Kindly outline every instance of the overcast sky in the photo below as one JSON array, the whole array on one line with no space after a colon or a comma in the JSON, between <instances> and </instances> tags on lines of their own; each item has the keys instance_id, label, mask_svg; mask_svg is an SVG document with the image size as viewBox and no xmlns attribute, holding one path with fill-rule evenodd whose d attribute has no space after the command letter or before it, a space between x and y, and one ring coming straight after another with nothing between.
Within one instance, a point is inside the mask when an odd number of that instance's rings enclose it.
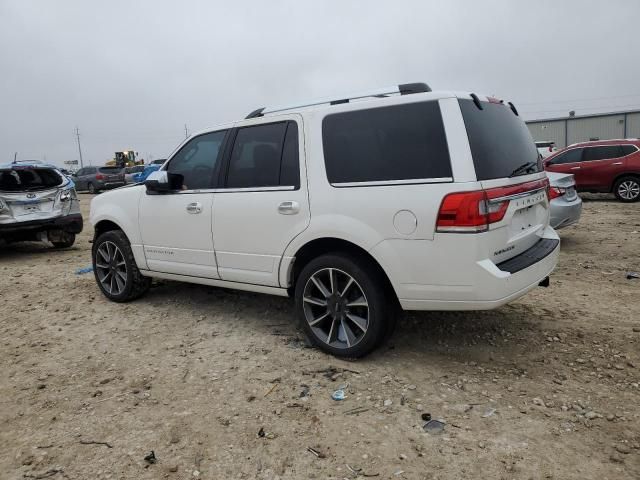
<instances>
[{"instance_id":1,"label":"overcast sky","mask_svg":"<svg viewBox=\"0 0 640 480\"><path fill-rule=\"evenodd\" d=\"M59 164L78 157L74 128L79 126L85 163L102 164L117 150L136 149L144 159L166 157L183 138L186 123L190 132L243 117L254 108L422 80L437 90L460 90L492 94L513 101L528 119L561 116L573 109L580 113L640 108L640 74L638 24L640 17L640 0L577 1L470 1L300 1L142 1L0 0L0 163L11 160L17 150L19 159L42 159Z\"/></svg>"}]
</instances>

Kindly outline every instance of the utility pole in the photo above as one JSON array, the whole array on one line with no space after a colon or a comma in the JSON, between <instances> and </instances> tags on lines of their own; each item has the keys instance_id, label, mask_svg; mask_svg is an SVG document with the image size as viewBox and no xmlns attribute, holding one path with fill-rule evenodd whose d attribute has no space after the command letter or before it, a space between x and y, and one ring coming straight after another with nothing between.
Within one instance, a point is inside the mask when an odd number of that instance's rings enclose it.
<instances>
[{"instance_id":1,"label":"utility pole","mask_svg":"<svg viewBox=\"0 0 640 480\"><path fill-rule=\"evenodd\" d=\"M78 127L76 127L75 134L77 138L77 142L78 146L80 163L80 168L83 168L83 161L81 149L80 140L80 136Z\"/></svg>"},{"instance_id":2,"label":"utility pole","mask_svg":"<svg viewBox=\"0 0 640 480\"><path fill-rule=\"evenodd\" d=\"M189 137L188 129L186 124L184 125L185 135L185 139Z\"/></svg>"}]
</instances>

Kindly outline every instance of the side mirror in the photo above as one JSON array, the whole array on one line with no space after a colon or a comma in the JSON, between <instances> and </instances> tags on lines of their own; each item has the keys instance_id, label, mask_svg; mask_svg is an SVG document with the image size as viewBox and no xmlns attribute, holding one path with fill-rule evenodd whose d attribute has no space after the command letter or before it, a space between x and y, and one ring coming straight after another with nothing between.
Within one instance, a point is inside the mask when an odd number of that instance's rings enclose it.
<instances>
[{"instance_id":1,"label":"side mirror","mask_svg":"<svg viewBox=\"0 0 640 480\"><path fill-rule=\"evenodd\" d=\"M171 191L167 171L155 171L150 174L144 182L146 187L147 193L166 193Z\"/></svg>"}]
</instances>

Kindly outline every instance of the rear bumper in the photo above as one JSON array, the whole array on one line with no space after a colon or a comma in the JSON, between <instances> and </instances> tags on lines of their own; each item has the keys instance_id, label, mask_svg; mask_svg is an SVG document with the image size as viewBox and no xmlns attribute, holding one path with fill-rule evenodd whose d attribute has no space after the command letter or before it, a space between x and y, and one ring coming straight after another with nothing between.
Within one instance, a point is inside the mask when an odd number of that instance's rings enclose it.
<instances>
[{"instance_id":1,"label":"rear bumper","mask_svg":"<svg viewBox=\"0 0 640 480\"><path fill-rule=\"evenodd\" d=\"M561 198L553 199L550 203L550 224L554 229L558 229L577 223L580 219L582 208L582 199L578 196L572 201L567 201Z\"/></svg>"},{"instance_id":2,"label":"rear bumper","mask_svg":"<svg viewBox=\"0 0 640 480\"><path fill-rule=\"evenodd\" d=\"M386 263L383 258L386 252L374 249L371 253L379 260L389 276L403 309L408 310L485 310L497 308L518 298L534 288L554 270L558 260L560 243L558 235L550 226L540 233L538 243L509 262L498 264L487 258L478 260L473 247L476 241L469 243L469 237L452 235L433 242L414 242L405 242L396 245L395 258L391 255L392 263Z\"/></svg>"},{"instance_id":3,"label":"rear bumper","mask_svg":"<svg viewBox=\"0 0 640 480\"><path fill-rule=\"evenodd\" d=\"M28 232L35 233L42 231L55 230L62 230L67 232L76 234L81 232L83 228L83 219L81 214L71 214L69 215L56 217L47 219L35 220L23 222L18 222L7 224L0 224L0 236L24 233Z\"/></svg>"}]
</instances>

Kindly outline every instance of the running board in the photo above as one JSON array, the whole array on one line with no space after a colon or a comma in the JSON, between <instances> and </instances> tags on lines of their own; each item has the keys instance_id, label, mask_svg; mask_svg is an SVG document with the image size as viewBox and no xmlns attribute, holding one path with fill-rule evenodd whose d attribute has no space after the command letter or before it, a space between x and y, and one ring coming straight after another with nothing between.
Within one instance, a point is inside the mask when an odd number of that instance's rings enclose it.
<instances>
[{"instance_id":1,"label":"running board","mask_svg":"<svg viewBox=\"0 0 640 480\"><path fill-rule=\"evenodd\" d=\"M216 279L175 274L160 272L145 270L139 270L143 276L183 282L207 285L216 287L260 293L279 296L288 297L288 290L282 288L236 282L227 281Z\"/></svg>"}]
</instances>

